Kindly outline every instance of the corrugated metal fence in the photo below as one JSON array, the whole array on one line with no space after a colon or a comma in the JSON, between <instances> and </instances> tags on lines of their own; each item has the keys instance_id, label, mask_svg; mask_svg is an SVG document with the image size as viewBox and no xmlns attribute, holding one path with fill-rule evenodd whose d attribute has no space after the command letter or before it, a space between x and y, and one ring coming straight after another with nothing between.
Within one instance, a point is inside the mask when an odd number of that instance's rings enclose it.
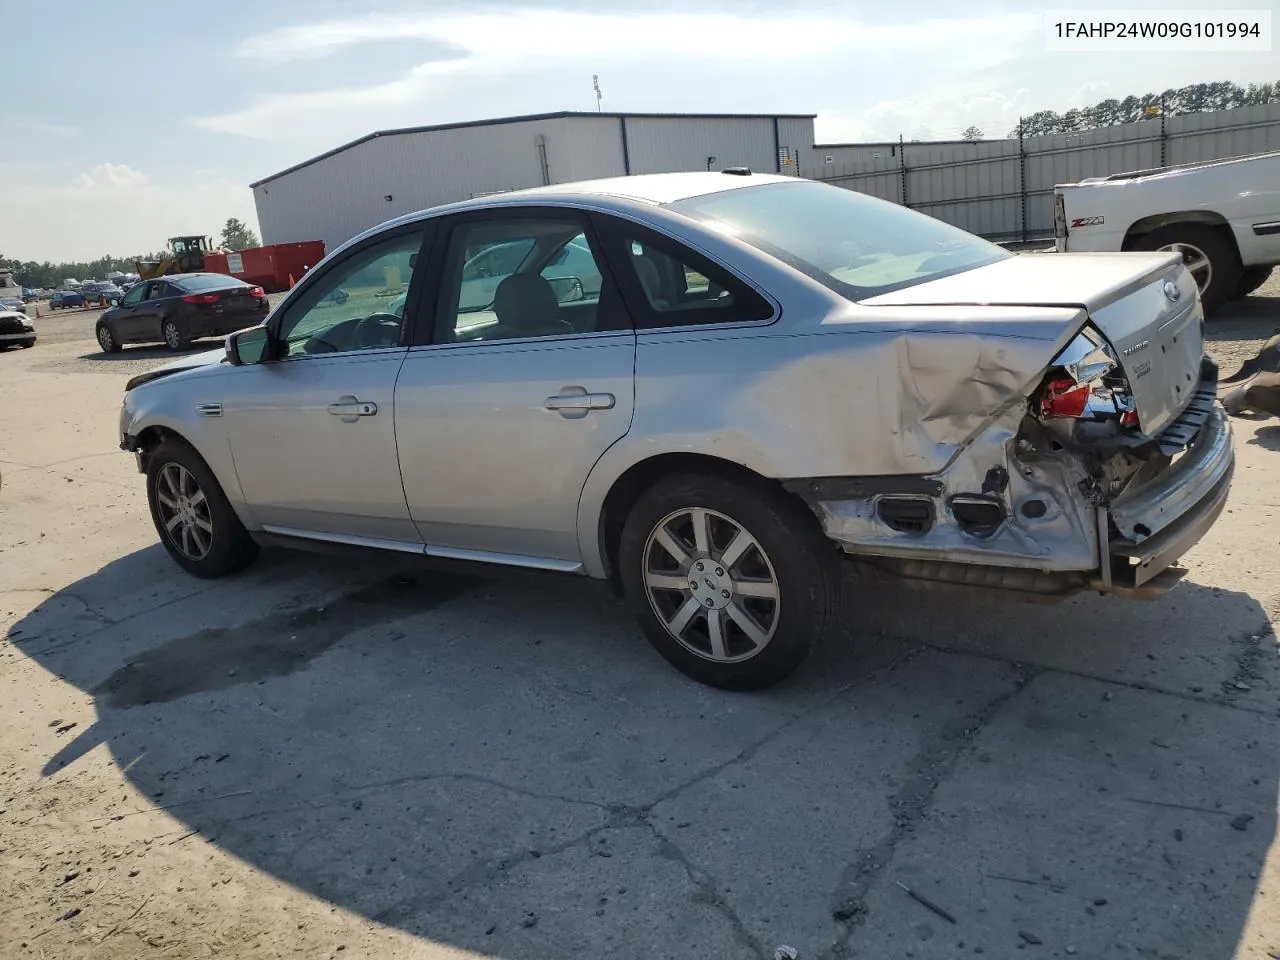
<instances>
[{"instance_id":1,"label":"corrugated metal fence","mask_svg":"<svg viewBox=\"0 0 1280 960\"><path fill-rule=\"evenodd\" d=\"M1186 114L1112 126L1076 133L945 145L905 142L876 159L800 171L802 175L906 205L995 241L1022 241L1053 237L1053 185L1094 176L1280 150L1280 103L1221 111Z\"/></svg>"}]
</instances>

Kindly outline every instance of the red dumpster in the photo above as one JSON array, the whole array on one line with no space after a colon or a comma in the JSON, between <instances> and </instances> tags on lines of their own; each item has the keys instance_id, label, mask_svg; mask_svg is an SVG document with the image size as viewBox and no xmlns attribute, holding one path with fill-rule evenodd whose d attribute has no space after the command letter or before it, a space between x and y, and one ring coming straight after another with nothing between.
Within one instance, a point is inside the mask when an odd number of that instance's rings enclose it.
<instances>
[{"instance_id":1,"label":"red dumpster","mask_svg":"<svg viewBox=\"0 0 1280 960\"><path fill-rule=\"evenodd\" d=\"M323 258L325 249L323 241L309 241L252 248L232 253L205 253L205 271L230 275L249 283L262 286L269 292L281 291L289 288L291 279L296 282Z\"/></svg>"}]
</instances>

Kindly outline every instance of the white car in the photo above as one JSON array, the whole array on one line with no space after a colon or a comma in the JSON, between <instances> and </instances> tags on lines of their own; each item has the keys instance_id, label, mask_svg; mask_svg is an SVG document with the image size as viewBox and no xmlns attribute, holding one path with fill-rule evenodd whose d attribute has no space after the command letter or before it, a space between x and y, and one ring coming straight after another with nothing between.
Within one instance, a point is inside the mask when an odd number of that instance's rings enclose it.
<instances>
[{"instance_id":1,"label":"white car","mask_svg":"<svg viewBox=\"0 0 1280 960\"><path fill-rule=\"evenodd\" d=\"M29 348L35 345L37 337L33 321L21 311L0 309L0 351L12 346L20 346L24 348Z\"/></svg>"},{"instance_id":2,"label":"white car","mask_svg":"<svg viewBox=\"0 0 1280 960\"><path fill-rule=\"evenodd\" d=\"M1055 220L1056 244L1058 252L1170 251L1179 253L1196 280L1207 316L1229 299L1247 296L1267 280L1274 265L1280 263L1280 151L1268 154L1114 174L1055 186Z\"/></svg>"}]
</instances>

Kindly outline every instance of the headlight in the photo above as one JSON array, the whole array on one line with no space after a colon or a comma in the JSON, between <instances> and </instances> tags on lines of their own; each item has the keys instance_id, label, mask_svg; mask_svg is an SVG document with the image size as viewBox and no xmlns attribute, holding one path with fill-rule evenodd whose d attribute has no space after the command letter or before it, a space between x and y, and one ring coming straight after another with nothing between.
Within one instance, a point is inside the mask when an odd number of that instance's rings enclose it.
<instances>
[{"instance_id":1,"label":"headlight","mask_svg":"<svg viewBox=\"0 0 1280 960\"><path fill-rule=\"evenodd\" d=\"M22 326L28 329L34 329L33 321L29 318L23 317L20 322L21 322Z\"/></svg>"}]
</instances>

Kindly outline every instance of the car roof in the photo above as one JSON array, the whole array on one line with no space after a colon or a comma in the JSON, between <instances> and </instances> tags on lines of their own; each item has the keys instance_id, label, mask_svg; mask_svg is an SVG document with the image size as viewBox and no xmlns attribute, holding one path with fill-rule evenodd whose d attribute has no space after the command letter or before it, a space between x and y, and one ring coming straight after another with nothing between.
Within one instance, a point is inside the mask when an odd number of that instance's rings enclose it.
<instances>
[{"instance_id":1,"label":"car roof","mask_svg":"<svg viewBox=\"0 0 1280 960\"><path fill-rule=\"evenodd\" d=\"M662 206L694 197L774 183L805 182L803 178L772 174L731 174L720 172L685 172L626 176L574 182L509 191L436 206L405 214L364 230L335 249L334 253L358 243L387 229L432 217L476 209L500 209L504 206L536 203L541 199L589 205L603 201L606 208L625 208L630 205Z\"/></svg>"},{"instance_id":2,"label":"car roof","mask_svg":"<svg viewBox=\"0 0 1280 960\"><path fill-rule=\"evenodd\" d=\"M601 196L618 197L658 204L668 204L693 197L759 185L766 183L797 180L793 177L771 174L731 174L720 172L682 172L616 177L531 188L478 199L491 201L508 197L527 199L542 196Z\"/></svg>"}]
</instances>

